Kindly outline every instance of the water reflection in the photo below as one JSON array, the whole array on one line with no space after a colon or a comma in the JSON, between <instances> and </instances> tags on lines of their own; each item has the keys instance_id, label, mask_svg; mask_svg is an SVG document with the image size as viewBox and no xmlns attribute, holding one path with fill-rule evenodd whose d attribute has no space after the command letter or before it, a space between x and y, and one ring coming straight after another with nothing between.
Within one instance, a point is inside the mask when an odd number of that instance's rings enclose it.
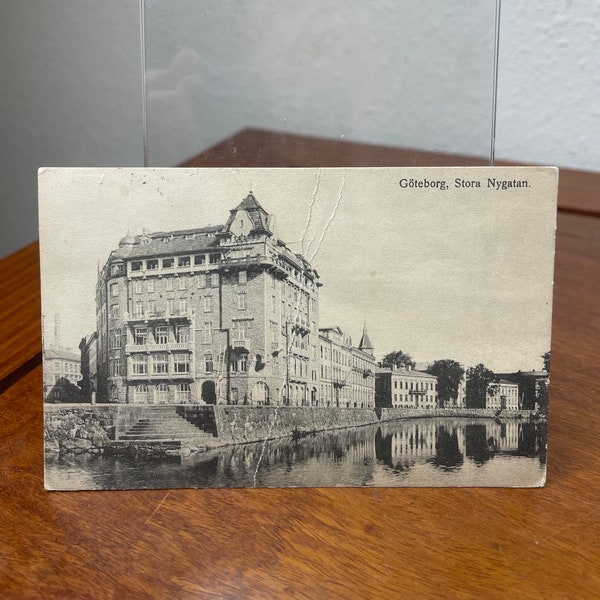
<instances>
[{"instance_id":1,"label":"water reflection","mask_svg":"<svg viewBox=\"0 0 600 600\"><path fill-rule=\"evenodd\" d=\"M401 421L315 434L299 440L288 438L261 443L225 447L175 460L136 461L129 459L84 455L47 457L47 482L56 489L92 488L97 489L182 487L246 487L254 485L268 487L317 486L449 486L472 485L492 486L517 485L539 485L543 480L546 458L546 424L505 420L431 418Z\"/></svg>"}]
</instances>

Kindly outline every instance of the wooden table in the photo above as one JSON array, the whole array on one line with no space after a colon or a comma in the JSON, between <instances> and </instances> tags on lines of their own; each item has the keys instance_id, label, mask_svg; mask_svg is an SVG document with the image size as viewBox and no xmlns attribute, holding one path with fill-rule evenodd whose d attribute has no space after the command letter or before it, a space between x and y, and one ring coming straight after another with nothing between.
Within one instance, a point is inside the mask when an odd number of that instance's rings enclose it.
<instances>
[{"instance_id":1,"label":"wooden table","mask_svg":"<svg viewBox=\"0 0 600 600\"><path fill-rule=\"evenodd\" d=\"M1 365L0 370L1 469L0 520L0 597L10 598L600 598L599 510L597 489L600 484L598 454L600 384L596 372L600 335L600 174L562 170L555 284L548 485L543 489L370 489L194 490L52 493L43 490L42 381L37 244L30 246L0 262ZM415 164L415 156L404 151L261 132L246 131L187 164L248 166L278 162L286 165ZM476 160L421 154L417 164L474 164Z\"/></svg>"}]
</instances>

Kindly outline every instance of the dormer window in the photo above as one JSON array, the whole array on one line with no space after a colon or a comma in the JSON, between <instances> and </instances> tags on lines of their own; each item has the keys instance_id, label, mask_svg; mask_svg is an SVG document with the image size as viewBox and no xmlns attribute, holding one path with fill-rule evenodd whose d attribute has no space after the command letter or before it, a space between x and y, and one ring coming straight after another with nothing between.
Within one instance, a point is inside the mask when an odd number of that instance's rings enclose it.
<instances>
[{"instance_id":1,"label":"dormer window","mask_svg":"<svg viewBox=\"0 0 600 600\"><path fill-rule=\"evenodd\" d=\"M178 260L178 266L181 267L190 266L190 258L189 256L185 256L183 257L179 257Z\"/></svg>"},{"instance_id":2,"label":"dormer window","mask_svg":"<svg viewBox=\"0 0 600 600\"><path fill-rule=\"evenodd\" d=\"M134 271L140 271L142 268L142 261L135 261L131 263L131 270Z\"/></svg>"}]
</instances>

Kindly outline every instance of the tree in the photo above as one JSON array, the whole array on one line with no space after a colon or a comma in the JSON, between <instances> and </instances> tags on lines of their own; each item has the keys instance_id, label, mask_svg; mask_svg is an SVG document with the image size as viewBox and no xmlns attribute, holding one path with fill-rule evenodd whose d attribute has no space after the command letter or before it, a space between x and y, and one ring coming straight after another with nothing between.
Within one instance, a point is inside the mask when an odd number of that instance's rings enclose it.
<instances>
[{"instance_id":1,"label":"tree","mask_svg":"<svg viewBox=\"0 0 600 600\"><path fill-rule=\"evenodd\" d=\"M412 359L410 355L400 350L392 352L385 355L381 363L383 367L392 367L394 366L407 368L408 367L414 367L416 363Z\"/></svg>"},{"instance_id":2,"label":"tree","mask_svg":"<svg viewBox=\"0 0 600 600\"><path fill-rule=\"evenodd\" d=\"M458 393L458 387L465 371L457 361L447 359L437 360L427 369L427 373L437 376L438 406L443 407L449 400L456 400Z\"/></svg>"},{"instance_id":3,"label":"tree","mask_svg":"<svg viewBox=\"0 0 600 600\"><path fill-rule=\"evenodd\" d=\"M548 411L549 397L548 387L545 381L540 381L538 389L536 395L536 401L539 406L539 410L546 415Z\"/></svg>"},{"instance_id":4,"label":"tree","mask_svg":"<svg viewBox=\"0 0 600 600\"><path fill-rule=\"evenodd\" d=\"M467 370L466 392L466 402L468 408L485 408L486 402L486 395L488 384L496 380L496 376L492 370L486 368L483 364L480 364Z\"/></svg>"},{"instance_id":5,"label":"tree","mask_svg":"<svg viewBox=\"0 0 600 600\"><path fill-rule=\"evenodd\" d=\"M544 370L548 372L549 374L550 368L551 352L549 351L547 352L546 352L542 355L544 367Z\"/></svg>"}]
</instances>

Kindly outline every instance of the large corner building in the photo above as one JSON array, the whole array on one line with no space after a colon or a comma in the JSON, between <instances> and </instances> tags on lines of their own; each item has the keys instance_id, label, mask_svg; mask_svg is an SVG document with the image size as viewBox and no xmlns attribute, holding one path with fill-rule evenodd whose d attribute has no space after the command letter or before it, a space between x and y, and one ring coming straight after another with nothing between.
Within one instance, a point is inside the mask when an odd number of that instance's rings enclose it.
<instances>
[{"instance_id":1,"label":"large corner building","mask_svg":"<svg viewBox=\"0 0 600 600\"><path fill-rule=\"evenodd\" d=\"M325 404L320 396L319 275L302 256L293 252L275 234L272 219L251 193L232 211L225 225L124 237L99 274L96 297L97 307L97 398L99 402L152 403L184 403L316 406ZM363 365L371 354L359 351L361 374L376 368ZM370 395L363 392L357 401L366 407Z\"/></svg>"}]
</instances>

